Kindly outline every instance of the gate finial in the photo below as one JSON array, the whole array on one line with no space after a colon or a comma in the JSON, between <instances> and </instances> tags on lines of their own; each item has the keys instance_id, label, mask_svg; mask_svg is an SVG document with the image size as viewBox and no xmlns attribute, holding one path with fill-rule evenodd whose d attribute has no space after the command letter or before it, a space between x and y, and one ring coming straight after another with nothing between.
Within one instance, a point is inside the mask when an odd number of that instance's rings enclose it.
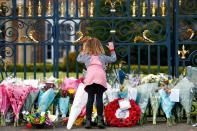
<instances>
[{"instance_id":1,"label":"gate finial","mask_svg":"<svg viewBox=\"0 0 197 131\"><path fill-rule=\"evenodd\" d=\"M190 53L189 52L188 50L185 50L185 46L183 44L182 49L183 50L178 50L178 55L182 56L181 57L181 59L185 59L186 58L186 54Z\"/></svg>"}]
</instances>

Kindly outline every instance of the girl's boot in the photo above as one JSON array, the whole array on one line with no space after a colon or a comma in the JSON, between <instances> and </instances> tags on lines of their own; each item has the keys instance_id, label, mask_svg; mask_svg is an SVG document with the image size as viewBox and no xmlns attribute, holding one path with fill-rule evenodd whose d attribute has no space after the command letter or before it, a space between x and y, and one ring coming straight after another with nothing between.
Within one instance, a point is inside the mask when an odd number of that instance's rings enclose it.
<instances>
[{"instance_id":1,"label":"girl's boot","mask_svg":"<svg viewBox=\"0 0 197 131\"><path fill-rule=\"evenodd\" d=\"M104 121L102 116L98 116L98 123L97 124L98 128L104 129L105 128Z\"/></svg>"},{"instance_id":2,"label":"girl's boot","mask_svg":"<svg viewBox=\"0 0 197 131\"><path fill-rule=\"evenodd\" d=\"M87 129L91 129L92 128L91 124L91 120L86 119L88 120L86 120L85 128Z\"/></svg>"}]
</instances>

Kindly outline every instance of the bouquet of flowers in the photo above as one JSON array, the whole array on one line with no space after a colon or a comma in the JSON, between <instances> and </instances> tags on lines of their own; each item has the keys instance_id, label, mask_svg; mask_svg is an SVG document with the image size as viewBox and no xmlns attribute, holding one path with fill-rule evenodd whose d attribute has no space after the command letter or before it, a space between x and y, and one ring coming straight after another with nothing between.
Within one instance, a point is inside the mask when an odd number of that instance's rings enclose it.
<instances>
[{"instance_id":1,"label":"bouquet of flowers","mask_svg":"<svg viewBox=\"0 0 197 131\"><path fill-rule=\"evenodd\" d=\"M85 87L83 83L80 83L75 95L75 96L71 109L69 116L69 117L67 125L67 129L71 129L75 121L78 117L82 111L87 102L88 95L87 94L84 89Z\"/></svg>"},{"instance_id":2,"label":"bouquet of flowers","mask_svg":"<svg viewBox=\"0 0 197 131\"><path fill-rule=\"evenodd\" d=\"M18 126L19 125L18 121L19 119L19 115L20 111L23 106L28 95L31 89L31 86L27 86L23 84L19 83L15 84L17 83L12 83L14 84L9 84L6 89L7 94L11 104L13 111L15 115L15 121L14 126Z\"/></svg>"},{"instance_id":3,"label":"bouquet of flowers","mask_svg":"<svg viewBox=\"0 0 197 131\"><path fill-rule=\"evenodd\" d=\"M69 105L70 99L70 98L67 94L69 93L65 90L61 89L59 91L60 97L58 99L58 104L60 112L62 116L62 118L66 117L66 116L68 112Z\"/></svg>"},{"instance_id":4,"label":"bouquet of flowers","mask_svg":"<svg viewBox=\"0 0 197 131\"><path fill-rule=\"evenodd\" d=\"M1 118L0 123L1 126L5 126L6 124L5 120L8 109L10 106L10 101L6 92L6 86L2 84L0 86L0 114Z\"/></svg>"},{"instance_id":5,"label":"bouquet of flowers","mask_svg":"<svg viewBox=\"0 0 197 131\"><path fill-rule=\"evenodd\" d=\"M56 118L55 116L51 115L49 114L51 113L45 112L47 113L43 112L38 112L31 114L29 112L23 111L25 112L22 112L24 116L25 121L27 121L26 127L29 128L35 127L36 128L42 128L46 126L51 127L53 126L53 123L51 122L54 122Z\"/></svg>"}]
</instances>

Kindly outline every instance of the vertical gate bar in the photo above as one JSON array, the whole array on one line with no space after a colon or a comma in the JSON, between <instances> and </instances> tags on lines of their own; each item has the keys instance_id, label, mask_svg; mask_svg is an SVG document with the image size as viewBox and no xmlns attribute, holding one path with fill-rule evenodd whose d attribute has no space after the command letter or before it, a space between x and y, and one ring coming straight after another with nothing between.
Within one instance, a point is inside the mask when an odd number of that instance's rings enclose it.
<instances>
[{"instance_id":1,"label":"vertical gate bar","mask_svg":"<svg viewBox=\"0 0 197 131\"><path fill-rule=\"evenodd\" d=\"M140 54L141 56L140 49L140 44L138 47L138 76L140 73L140 56L141 58Z\"/></svg>"},{"instance_id":2,"label":"vertical gate bar","mask_svg":"<svg viewBox=\"0 0 197 131\"><path fill-rule=\"evenodd\" d=\"M16 63L17 61L16 62L17 56L16 57L17 52L16 54L17 48L16 50L17 47L15 42L14 47L14 77L18 76L17 75L16 70ZM13 4L12 11L13 17L15 20L16 16L16 0L12 0L12 6Z\"/></svg>"},{"instance_id":3,"label":"vertical gate bar","mask_svg":"<svg viewBox=\"0 0 197 131\"><path fill-rule=\"evenodd\" d=\"M53 46L53 75L55 78L55 72L56 64L56 60L55 62L56 57L55 50L56 50L55 46L54 42L52 46Z\"/></svg>"},{"instance_id":4,"label":"vertical gate bar","mask_svg":"<svg viewBox=\"0 0 197 131\"><path fill-rule=\"evenodd\" d=\"M55 48L54 44L52 44L52 47L53 51L52 49L53 53L53 57L52 55L53 63L53 75L55 78L55 69L56 65L55 60L55 50L54 52Z\"/></svg>"},{"instance_id":5,"label":"vertical gate bar","mask_svg":"<svg viewBox=\"0 0 197 131\"><path fill-rule=\"evenodd\" d=\"M16 12L17 3L16 5L17 0L16 2L16 0L12 0L13 8L12 12L13 14L13 18L16 18L17 17Z\"/></svg>"},{"instance_id":6,"label":"vertical gate bar","mask_svg":"<svg viewBox=\"0 0 197 131\"><path fill-rule=\"evenodd\" d=\"M27 4L26 0L24 0L23 9L24 14L24 18L26 18L26 2Z\"/></svg>"},{"instance_id":7,"label":"vertical gate bar","mask_svg":"<svg viewBox=\"0 0 197 131\"><path fill-rule=\"evenodd\" d=\"M24 79L26 79L26 70L27 72L26 67L26 45L24 45L24 57L23 55L24 59Z\"/></svg>"},{"instance_id":8,"label":"vertical gate bar","mask_svg":"<svg viewBox=\"0 0 197 131\"><path fill-rule=\"evenodd\" d=\"M59 10L60 6L59 2L57 2L57 10L56 11L57 23L56 22L57 26L56 29L57 27L56 31L57 37L56 36L57 41L56 45L57 43L57 52L58 50L57 57L56 61L57 60L56 76L58 79L59 77L59 58L60 54L59 56L60 50L59 52L60 47L59 49L60 45L59 43L60 29L59 19L60 20L59 14Z\"/></svg>"},{"instance_id":9,"label":"vertical gate bar","mask_svg":"<svg viewBox=\"0 0 197 131\"><path fill-rule=\"evenodd\" d=\"M53 2L53 17L52 15L53 20L57 17L59 17L59 14L56 15L55 11L56 13L56 4L59 2L55 0ZM55 27L55 22L54 25ZM58 9L57 8L57 10L58 10Z\"/></svg>"},{"instance_id":10,"label":"vertical gate bar","mask_svg":"<svg viewBox=\"0 0 197 131\"><path fill-rule=\"evenodd\" d=\"M66 45L66 76L69 77L69 45Z\"/></svg>"},{"instance_id":11,"label":"vertical gate bar","mask_svg":"<svg viewBox=\"0 0 197 131\"><path fill-rule=\"evenodd\" d=\"M36 79L36 67L37 69L36 64L36 60L37 62L36 56L37 58L36 51L36 45L33 45L34 49L34 61L33 59L34 63L34 79Z\"/></svg>"},{"instance_id":12,"label":"vertical gate bar","mask_svg":"<svg viewBox=\"0 0 197 131\"><path fill-rule=\"evenodd\" d=\"M171 25L170 20L170 0L167 0L167 13L166 22L167 22L166 26L167 24L166 28L168 29L166 29L169 34L168 36L167 34L167 44L168 50L167 48L168 52L168 75L172 75L171 72L171 67L172 69L171 64L171 55L172 57L171 53L171 49L170 36L171 36L170 33L170 23Z\"/></svg>"},{"instance_id":13,"label":"vertical gate bar","mask_svg":"<svg viewBox=\"0 0 197 131\"><path fill-rule=\"evenodd\" d=\"M138 10L137 18L138 16L138 19L141 15L141 0L138 0L137 6Z\"/></svg>"},{"instance_id":14,"label":"vertical gate bar","mask_svg":"<svg viewBox=\"0 0 197 131\"><path fill-rule=\"evenodd\" d=\"M76 0L76 17L77 19L79 14L78 13L79 6L78 5L78 0Z\"/></svg>"},{"instance_id":15,"label":"vertical gate bar","mask_svg":"<svg viewBox=\"0 0 197 131\"><path fill-rule=\"evenodd\" d=\"M127 17L130 17L131 15L131 0L127 0Z\"/></svg>"},{"instance_id":16,"label":"vertical gate bar","mask_svg":"<svg viewBox=\"0 0 197 131\"><path fill-rule=\"evenodd\" d=\"M57 73L58 73L57 68L58 64L57 66L57 61L59 61L58 55L59 51L58 49L57 51L58 41L58 28L59 24L58 21L59 23L58 19L59 21L58 16L58 3L59 5L58 1L54 1L54 18L53 16L54 24L54 29L53 27L54 31L53 29L54 35L54 40L52 46L53 44L53 76L56 77L57 77Z\"/></svg>"},{"instance_id":17,"label":"vertical gate bar","mask_svg":"<svg viewBox=\"0 0 197 131\"><path fill-rule=\"evenodd\" d=\"M148 71L149 75L151 71L150 69L151 63L150 52L151 50L149 45L148 48Z\"/></svg>"},{"instance_id":18,"label":"vertical gate bar","mask_svg":"<svg viewBox=\"0 0 197 131\"><path fill-rule=\"evenodd\" d=\"M53 38L54 38L53 42L51 46L51 49L53 53L52 52L53 66L53 74L54 78L56 74L55 75L56 69L55 71L56 65L56 59L55 61L56 57L56 52L55 54L56 49L55 44L57 35L56 34L56 25L57 27L56 23L57 25L56 20L56 12L55 14L56 10L56 7L55 9L57 2L58 1L54 1L54 6L53 11L54 13L53 20L54 24L53 29L54 34L53 32Z\"/></svg>"},{"instance_id":19,"label":"vertical gate bar","mask_svg":"<svg viewBox=\"0 0 197 131\"><path fill-rule=\"evenodd\" d=\"M160 16L160 0L158 0L157 9L157 16Z\"/></svg>"},{"instance_id":20,"label":"vertical gate bar","mask_svg":"<svg viewBox=\"0 0 197 131\"><path fill-rule=\"evenodd\" d=\"M157 45L157 61L158 69L158 73L160 73L160 57L161 59L160 54L160 47L161 46Z\"/></svg>"},{"instance_id":21,"label":"vertical gate bar","mask_svg":"<svg viewBox=\"0 0 197 131\"><path fill-rule=\"evenodd\" d=\"M59 78L59 55L60 57L59 52L60 54L59 48L60 44L59 46L59 25L60 27L59 22L59 18L60 20L59 13L59 6L60 8L59 3L60 5L59 1L56 1L56 5L55 3L54 8L56 8L55 13L54 11L55 19L55 31L56 35L54 36L56 36L55 45L56 49L55 47L54 54L56 51L55 60L55 64L56 62L55 67L56 65L55 70L55 77L58 78Z\"/></svg>"},{"instance_id":22,"label":"vertical gate bar","mask_svg":"<svg viewBox=\"0 0 197 131\"><path fill-rule=\"evenodd\" d=\"M179 5L177 0L175 0L174 3L174 11L173 9L174 13L174 28L175 28L174 32L174 36L175 42L174 40L175 44L174 42L175 46L175 49L173 53L174 57L175 56L174 60L175 58L175 76L178 77L179 75L179 57L177 53L179 46L179 39L178 41L179 37L178 39L179 34L179 30L178 32L179 26L179 16L178 18L179 10Z\"/></svg>"},{"instance_id":23,"label":"vertical gate bar","mask_svg":"<svg viewBox=\"0 0 197 131\"><path fill-rule=\"evenodd\" d=\"M44 20L47 16L46 10L47 12L46 8L47 6L45 5L49 4L45 1L47 0L42 0L42 18L44 18Z\"/></svg>"},{"instance_id":24,"label":"vertical gate bar","mask_svg":"<svg viewBox=\"0 0 197 131\"><path fill-rule=\"evenodd\" d=\"M96 0L96 14L95 12L96 15L94 16L99 17L99 5L100 7L99 1L101 0Z\"/></svg>"},{"instance_id":25,"label":"vertical gate bar","mask_svg":"<svg viewBox=\"0 0 197 131\"><path fill-rule=\"evenodd\" d=\"M69 0L66 0L66 16L68 19L69 15Z\"/></svg>"},{"instance_id":26,"label":"vertical gate bar","mask_svg":"<svg viewBox=\"0 0 197 131\"><path fill-rule=\"evenodd\" d=\"M33 0L33 6L34 10L33 11L33 17L36 18L37 18L37 1L35 0Z\"/></svg>"},{"instance_id":27,"label":"vertical gate bar","mask_svg":"<svg viewBox=\"0 0 197 131\"><path fill-rule=\"evenodd\" d=\"M16 43L14 46L14 51L13 49L14 53L13 51L14 55L14 77L18 76L16 74L16 65L17 59L16 61L17 57L16 54L17 56L16 51L17 53Z\"/></svg>"},{"instance_id":28,"label":"vertical gate bar","mask_svg":"<svg viewBox=\"0 0 197 131\"><path fill-rule=\"evenodd\" d=\"M185 67L186 63L185 65L185 60L182 60L182 67Z\"/></svg>"},{"instance_id":29,"label":"vertical gate bar","mask_svg":"<svg viewBox=\"0 0 197 131\"><path fill-rule=\"evenodd\" d=\"M89 17L88 12L88 8L89 8L88 4L88 0L85 0L86 4L85 2L86 8L86 18Z\"/></svg>"},{"instance_id":30,"label":"vertical gate bar","mask_svg":"<svg viewBox=\"0 0 197 131\"><path fill-rule=\"evenodd\" d=\"M58 52L56 58L57 56L56 63L56 78L59 78L59 55L60 57L59 52L60 54L59 48L60 50L59 45L56 46Z\"/></svg>"},{"instance_id":31,"label":"vertical gate bar","mask_svg":"<svg viewBox=\"0 0 197 131\"><path fill-rule=\"evenodd\" d=\"M79 78L79 66L78 62L76 62L76 78ZM79 53L79 46L77 45L75 46L76 54L76 61L77 61L77 57Z\"/></svg>"},{"instance_id":32,"label":"vertical gate bar","mask_svg":"<svg viewBox=\"0 0 197 131\"><path fill-rule=\"evenodd\" d=\"M131 69L131 47L129 43L128 48L128 72L130 75Z\"/></svg>"},{"instance_id":33,"label":"vertical gate bar","mask_svg":"<svg viewBox=\"0 0 197 131\"><path fill-rule=\"evenodd\" d=\"M148 8L147 6L148 10L148 18L152 17L151 16L151 3L150 2L152 1L148 0Z\"/></svg>"},{"instance_id":34,"label":"vertical gate bar","mask_svg":"<svg viewBox=\"0 0 197 131\"><path fill-rule=\"evenodd\" d=\"M43 61L44 69L42 70L44 70L43 74L44 80L46 77L46 46L48 46L44 44L43 47L43 54L44 52L43 57ZM51 49L52 49L52 48L51 47Z\"/></svg>"}]
</instances>

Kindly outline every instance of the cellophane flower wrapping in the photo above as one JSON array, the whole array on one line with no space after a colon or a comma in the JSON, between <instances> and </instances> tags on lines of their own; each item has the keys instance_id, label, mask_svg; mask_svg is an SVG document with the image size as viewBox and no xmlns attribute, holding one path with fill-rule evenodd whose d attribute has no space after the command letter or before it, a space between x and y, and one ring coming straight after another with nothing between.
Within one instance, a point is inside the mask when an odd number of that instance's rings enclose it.
<instances>
[{"instance_id":1,"label":"cellophane flower wrapping","mask_svg":"<svg viewBox=\"0 0 197 131\"><path fill-rule=\"evenodd\" d=\"M196 79L197 75L197 67L188 66L187 69L187 77L190 81L194 83L197 89L197 77Z\"/></svg>"},{"instance_id":2,"label":"cellophane flower wrapping","mask_svg":"<svg viewBox=\"0 0 197 131\"><path fill-rule=\"evenodd\" d=\"M62 118L66 117L68 112L69 104L69 100L70 100L69 96L65 97L60 97L58 101L60 112L62 114Z\"/></svg>"},{"instance_id":3,"label":"cellophane flower wrapping","mask_svg":"<svg viewBox=\"0 0 197 131\"><path fill-rule=\"evenodd\" d=\"M31 112L36 99L37 99L39 93L39 89L37 88L31 88L30 92L23 106L23 109L21 110Z\"/></svg>"},{"instance_id":4,"label":"cellophane flower wrapping","mask_svg":"<svg viewBox=\"0 0 197 131\"><path fill-rule=\"evenodd\" d=\"M146 111L150 96L151 93L157 89L158 89L158 83L144 83L146 84L142 84L136 87L137 89L137 93L138 91L137 95L137 99L136 101L141 109L141 112L144 113L146 112L144 111Z\"/></svg>"},{"instance_id":5,"label":"cellophane flower wrapping","mask_svg":"<svg viewBox=\"0 0 197 131\"><path fill-rule=\"evenodd\" d=\"M172 108L174 107L175 103L176 102L172 102L169 97L169 95L163 90L165 89L160 89L159 92L161 99L161 105L162 109L164 112L167 118L170 118L172 115Z\"/></svg>"},{"instance_id":6,"label":"cellophane flower wrapping","mask_svg":"<svg viewBox=\"0 0 197 131\"><path fill-rule=\"evenodd\" d=\"M125 80L124 85L126 88L128 93L127 98L131 100L132 98L135 102L137 98L137 92L138 92L136 87L140 84L140 76L135 76L135 78L133 74L129 75L128 76L128 80Z\"/></svg>"},{"instance_id":7,"label":"cellophane flower wrapping","mask_svg":"<svg viewBox=\"0 0 197 131\"><path fill-rule=\"evenodd\" d=\"M81 112L75 121L74 125L75 124L77 126L81 126L83 123L85 119L86 115L86 106L84 106ZM93 116L93 115L92 114L92 116Z\"/></svg>"},{"instance_id":8,"label":"cellophane flower wrapping","mask_svg":"<svg viewBox=\"0 0 197 131\"><path fill-rule=\"evenodd\" d=\"M156 124L156 116L160 105L160 101L161 102L159 93L154 92L153 91L150 95L151 109L152 107L153 115L153 124Z\"/></svg>"},{"instance_id":9,"label":"cellophane flower wrapping","mask_svg":"<svg viewBox=\"0 0 197 131\"><path fill-rule=\"evenodd\" d=\"M111 102L119 97L119 93L120 89L118 88L113 88L109 89L109 87L106 92L107 100L108 98L108 103Z\"/></svg>"},{"instance_id":10,"label":"cellophane flower wrapping","mask_svg":"<svg viewBox=\"0 0 197 131\"><path fill-rule=\"evenodd\" d=\"M69 119L67 125L67 129L71 129L75 121L81 112L83 108L86 104L87 103L88 95L85 91L84 89L85 87L83 83L80 83L78 88L77 89L74 99L71 109L69 116Z\"/></svg>"},{"instance_id":11,"label":"cellophane flower wrapping","mask_svg":"<svg viewBox=\"0 0 197 131\"><path fill-rule=\"evenodd\" d=\"M15 126L19 126L18 125L19 114L22 107L30 91L30 88L32 87L24 85L20 83L18 84L19 83L15 84L17 83L13 84L9 84L6 89L7 94L9 98L13 111L15 115Z\"/></svg>"},{"instance_id":12,"label":"cellophane flower wrapping","mask_svg":"<svg viewBox=\"0 0 197 131\"><path fill-rule=\"evenodd\" d=\"M183 78L183 79L178 82L174 88L175 89L179 89L179 95L180 99L179 99L181 104L185 110L187 114L188 113L192 112L191 111L192 101L194 95L193 88L196 86L186 77Z\"/></svg>"},{"instance_id":13,"label":"cellophane flower wrapping","mask_svg":"<svg viewBox=\"0 0 197 131\"><path fill-rule=\"evenodd\" d=\"M148 103L150 96L149 92L147 91L149 90L148 83L144 84L143 84L136 87L138 91L137 94L138 94L137 97L136 103L137 102L140 108L142 113L146 113L145 112L147 108Z\"/></svg>"},{"instance_id":14,"label":"cellophane flower wrapping","mask_svg":"<svg viewBox=\"0 0 197 131\"><path fill-rule=\"evenodd\" d=\"M10 102L6 92L6 86L4 84L0 84L0 109L1 123L0 121L1 125L1 126L5 126L6 122L5 124L5 119L8 109L10 106Z\"/></svg>"},{"instance_id":15,"label":"cellophane flower wrapping","mask_svg":"<svg viewBox=\"0 0 197 131\"><path fill-rule=\"evenodd\" d=\"M62 87L63 90L67 90L72 89L76 92L77 89L82 80L82 79L68 78L66 77L63 82Z\"/></svg>"},{"instance_id":16,"label":"cellophane flower wrapping","mask_svg":"<svg viewBox=\"0 0 197 131\"><path fill-rule=\"evenodd\" d=\"M55 93L55 92L53 88L52 88L48 89L48 90L44 92L40 92L38 100L38 111L41 112L46 112L49 107L52 103L54 99L56 94Z\"/></svg>"}]
</instances>

